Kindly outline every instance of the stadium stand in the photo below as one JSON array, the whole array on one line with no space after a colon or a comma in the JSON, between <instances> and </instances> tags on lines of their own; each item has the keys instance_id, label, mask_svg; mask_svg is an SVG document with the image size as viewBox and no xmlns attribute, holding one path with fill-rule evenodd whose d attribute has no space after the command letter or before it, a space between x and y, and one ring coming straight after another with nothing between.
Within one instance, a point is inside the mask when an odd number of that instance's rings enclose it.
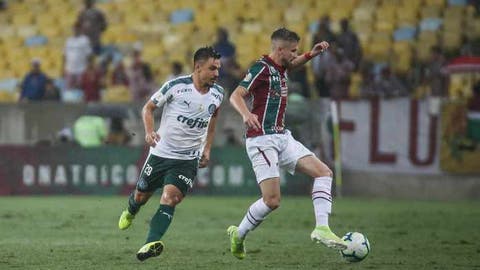
<instances>
[{"instance_id":1,"label":"stadium stand","mask_svg":"<svg viewBox=\"0 0 480 270\"><path fill-rule=\"evenodd\" d=\"M445 51L456 51L462 47L462 27L468 39L472 40L480 38L480 18L475 15L475 9L464 0L353 0L335 1L331 0L317 1L269 0L253 2L242 0L226 0L208 1L182 0L170 1L142 0L140 5L136 1L116 0L97 1L97 7L103 11L109 22L109 28L103 33L102 40L104 45L116 47L125 57L134 42L142 41L144 48L144 58L150 62L156 81L161 81L169 73L168 64L177 60L186 67L190 67L189 61L192 51L200 46L213 43L217 26L225 27L230 33L232 41L236 44L238 62L244 68L262 52L268 51L268 40L264 40L264 34L279 26L284 25L298 32L302 38L301 49L309 48L316 22L324 15L329 15L334 33L339 31L339 21L343 18L348 18L362 45L365 61L390 64L395 72L405 74L410 70L413 56L427 62L431 46L442 44ZM61 76L63 45L82 6L81 1L71 0L62 1L48 0L20 0L8 2L8 8L0 13L0 51L5 57L0 58L0 82L21 78L28 70L31 57L42 58L44 68L49 76L56 78ZM112 95L108 93L103 97L112 102ZM128 96L122 96L121 101L128 101ZM311 82L312 75L309 69L308 75ZM2 98L3 101L15 99ZM352 88L352 96L356 95ZM4 96L6 91L0 90Z\"/></svg>"}]
</instances>

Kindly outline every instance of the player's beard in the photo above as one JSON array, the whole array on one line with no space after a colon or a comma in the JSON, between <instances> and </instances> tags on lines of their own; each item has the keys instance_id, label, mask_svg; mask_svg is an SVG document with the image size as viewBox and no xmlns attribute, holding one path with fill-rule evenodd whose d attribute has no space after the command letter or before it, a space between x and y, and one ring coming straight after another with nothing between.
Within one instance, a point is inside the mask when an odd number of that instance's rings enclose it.
<instances>
[{"instance_id":1,"label":"player's beard","mask_svg":"<svg viewBox=\"0 0 480 270\"><path fill-rule=\"evenodd\" d=\"M210 88L214 86L214 85L217 80L217 78L213 78L215 79L210 79L207 81L206 81L204 85Z\"/></svg>"}]
</instances>

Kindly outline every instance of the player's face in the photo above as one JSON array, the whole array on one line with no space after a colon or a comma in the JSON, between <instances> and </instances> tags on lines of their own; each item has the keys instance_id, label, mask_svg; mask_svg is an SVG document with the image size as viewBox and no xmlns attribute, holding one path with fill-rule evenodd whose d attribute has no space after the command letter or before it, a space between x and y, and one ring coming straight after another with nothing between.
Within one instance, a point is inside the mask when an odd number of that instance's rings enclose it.
<instances>
[{"instance_id":1,"label":"player's face","mask_svg":"<svg viewBox=\"0 0 480 270\"><path fill-rule=\"evenodd\" d=\"M280 51L280 58L283 66L288 66L290 62L291 62L297 57L298 51L298 42L283 42L282 46L279 51Z\"/></svg>"},{"instance_id":2,"label":"player's face","mask_svg":"<svg viewBox=\"0 0 480 270\"><path fill-rule=\"evenodd\" d=\"M196 72L198 72L199 77L200 81L203 86L212 87L218 78L219 74L219 70L221 65L220 63L220 59L209 58L208 60L198 63L196 67Z\"/></svg>"}]
</instances>

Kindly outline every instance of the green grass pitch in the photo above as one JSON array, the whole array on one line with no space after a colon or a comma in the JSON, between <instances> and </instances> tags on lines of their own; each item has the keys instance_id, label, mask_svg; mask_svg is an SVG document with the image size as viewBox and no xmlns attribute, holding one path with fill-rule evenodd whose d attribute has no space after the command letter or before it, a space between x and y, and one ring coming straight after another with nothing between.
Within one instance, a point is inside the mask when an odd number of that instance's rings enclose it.
<instances>
[{"instance_id":1,"label":"green grass pitch","mask_svg":"<svg viewBox=\"0 0 480 270\"><path fill-rule=\"evenodd\" d=\"M118 231L117 224L119 215L126 205L127 197L72 196L52 197L0 197L0 269L210 269L380 269L480 269L480 202L442 202L348 199L335 199L334 212L331 218L331 227L339 236L348 231L360 231L370 239L372 253L361 263L348 263L342 260L339 253L312 243L309 238L314 222L311 200L307 197L284 197L280 208L268 217L258 229L251 233L247 239L247 258L241 262L230 255L226 229L230 224L238 224L254 197L214 197L190 196L177 208L173 222L164 239L167 248L160 257L150 259L142 263L136 260L135 254L144 242L150 217L157 208L159 197L157 194L142 210L137 216L132 227L125 231Z\"/></svg>"}]
</instances>

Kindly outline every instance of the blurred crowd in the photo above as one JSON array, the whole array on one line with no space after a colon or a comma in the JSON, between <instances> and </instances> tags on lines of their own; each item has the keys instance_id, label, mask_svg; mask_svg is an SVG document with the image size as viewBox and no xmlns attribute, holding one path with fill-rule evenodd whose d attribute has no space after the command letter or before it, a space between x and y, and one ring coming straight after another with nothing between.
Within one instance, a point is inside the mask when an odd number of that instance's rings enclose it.
<instances>
[{"instance_id":1,"label":"blurred crowd","mask_svg":"<svg viewBox=\"0 0 480 270\"><path fill-rule=\"evenodd\" d=\"M302 38L311 41L311 46L320 41L329 41L330 48L304 66L289 73L290 102L300 104L304 101L319 98L346 99L412 97L429 97L446 98L449 94L450 77L446 67L450 59L461 56L480 56L480 40L471 40L465 35L459 48L447 50L440 44L430 47L430 56L425 62L418 59L413 51L410 68L405 72L399 72L391 66L392 58L378 63L363 57L363 49L358 35L353 29L348 19L340 20L338 33L332 30L330 18L325 14L316 23L313 36ZM175 61L162 67L171 71L165 78L158 78L153 71L150 64L153 59L143 59L143 44L138 41L121 50L114 44L102 44L102 35L109 26L106 14L95 6L95 0L84 0L82 9L78 11L75 22L71 27L71 35L64 42L61 78L53 78L48 75L48 70L42 69L42 58L31 58L31 70L21 79L19 102L44 101L103 102L106 88L118 88L114 95L127 96L119 101L142 103L165 81L186 74L190 67L184 67L182 63ZM127 144L130 136L125 133L121 117L109 119L110 131L93 115L80 117L71 129L62 133L62 140L69 141L85 146L102 144L106 142L114 144ZM246 72L246 66L240 66L235 44L230 39L227 28L218 28L213 43L214 48L222 55L219 82L228 92L233 91ZM472 91L473 95L470 99L470 109L480 111L478 107L478 90ZM73 139L83 132L97 135L95 139L86 142ZM0 1L0 9L8 9L8 5L4 1ZM479 1L469 1L474 6L478 12ZM229 136L228 141L233 144L238 144L233 136ZM258 56L269 52L259 51ZM226 134L234 134L229 129ZM356 95L351 93L355 87Z\"/></svg>"},{"instance_id":2,"label":"blurred crowd","mask_svg":"<svg viewBox=\"0 0 480 270\"><path fill-rule=\"evenodd\" d=\"M330 42L331 47L319 57L313 59L310 65L291 72L290 77L291 94L304 99L311 99L317 97L330 97L334 99L364 98L379 97L386 98L406 96L427 96L448 97L449 76L445 69L449 57L462 55L469 56L480 54L478 41L464 38L462 46L455 51L444 52L440 45L431 47L431 53L428 61L419 62L413 53L410 71L401 73L395 72L388 62L373 62L362 58L362 47L356 32L352 30L348 19L341 20L339 33L333 33L328 15L319 19L312 39L312 45L323 40ZM171 74L165 78L155 78L149 63L150 59L142 59L142 43L135 42L128 51L120 51L112 44L102 45L102 34L108 27L106 15L95 6L95 0L85 0L83 9L79 11L76 21L72 28L72 34L65 42L61 79L50 78L42 68L42 60L37 58L31 60L31 71L25 75L20 86L21 90L20 101L46 100L55 101L66 100L92 102L100 102L103 90L107 87L119 87L128 91L128 101L143 102L163 81L183 74L184 68L180 62L171 63ZM245 74L245 67L241 67L236 58L236 47L229 39L229 33L225 28L218 28L214 46L222 56L222 66L219 82L228 91L232 91ZM351 88L357 88L357 94L352 97ZM427 89L422 93L413 93L417 89ZM360 79L352 80L354 74L358 74ZM308 76L309 68L314 76ZM259 55L267 52L258 52Z\"/></svg>"}]
</instances>

